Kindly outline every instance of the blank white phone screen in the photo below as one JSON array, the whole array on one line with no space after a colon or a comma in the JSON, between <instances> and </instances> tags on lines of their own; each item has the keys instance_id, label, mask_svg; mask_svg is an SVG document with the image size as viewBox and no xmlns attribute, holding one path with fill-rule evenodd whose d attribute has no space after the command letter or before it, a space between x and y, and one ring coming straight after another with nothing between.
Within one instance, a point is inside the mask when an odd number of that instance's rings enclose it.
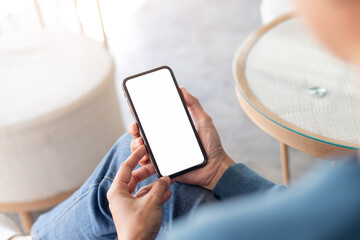
<instances>
[{"instance_id":1,"label":"blank white phone screen","mask_svg":"<svg viewBox=\"0 0 360 240\"><path fill-rule=\"evenodd\" d=\"M202 152L184 108L171 74L169 70L164 68L126 81L126 86L136 112L161 175L168 176L178 172L200 164L204 162L204 156Z\"/></svg>"}]
</instances>

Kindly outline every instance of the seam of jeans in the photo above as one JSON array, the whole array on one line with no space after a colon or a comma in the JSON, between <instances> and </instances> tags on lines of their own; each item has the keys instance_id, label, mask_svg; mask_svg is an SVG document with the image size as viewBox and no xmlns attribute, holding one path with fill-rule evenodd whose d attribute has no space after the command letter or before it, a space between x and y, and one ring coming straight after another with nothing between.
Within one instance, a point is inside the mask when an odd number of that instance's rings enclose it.
<instances>
[{"instance_id":1,"label":"seam of jeans","mask_svg":"<svg viewBox=\"0 0 360 240\"><path fill-rule=\"evenodd\" d=\"M167 231L161 226L160 225L160 229L167 235Z\"/></svg>"},{"instance_id":2,"label":"seam of jeans","mask_svg":"<svg viewBox=\"0 0 360 240\"><path fill-rule=\"evenodd\" d=\"M104 177L104 178L109 180L114 181L114 178L107 176Z\"/></svg>"},{"instance_id":3,"label":"seam of jeans","mask_svg":"<svg viewBox=\"0 0 360 240\"><path fill-rule=\"evenodd\" d=\"M42 234L45 231L57 223L63 215L79 201L89 193L92 189L100 184L101 183L95 183L91 185L85 193L84 193L74 201L56 217L54 221L46 227L37 233L32 235L35 240L35 236L38 235Z\"/></svg>"}]
</instances>

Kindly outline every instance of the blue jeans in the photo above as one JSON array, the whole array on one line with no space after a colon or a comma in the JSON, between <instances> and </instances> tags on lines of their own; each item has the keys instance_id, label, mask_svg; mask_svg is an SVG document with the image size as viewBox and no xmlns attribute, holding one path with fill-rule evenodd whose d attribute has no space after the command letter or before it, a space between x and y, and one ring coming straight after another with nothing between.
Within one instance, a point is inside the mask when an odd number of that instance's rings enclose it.
<instances>
[{"instance_id":1,"label":"blue jeans","mask_svg":"<svg viewBox=\"0 0 360 240\"><path fill-rule=\"evenodd\" d=\"M116 143L100 163L92 174L87 180L73 195L50 211L40 216L32 227L31 232L33 239L117 239L115 226L108 205L106 194L121 163L127 159L130 154L130 143L132 138L129 134L125 134ZM191 215L199 206L209 204L217 201L213 196L211 192L201 187L179 183L175 182L170 188L172 195L170 199L163 206L163 218L158 238L166 238L166 233L170 231L175 220L185 215ZM157 177L153 175L139 184L136 189L135 192L142 187L156 181Z\"/></svg>"}]
</instances>

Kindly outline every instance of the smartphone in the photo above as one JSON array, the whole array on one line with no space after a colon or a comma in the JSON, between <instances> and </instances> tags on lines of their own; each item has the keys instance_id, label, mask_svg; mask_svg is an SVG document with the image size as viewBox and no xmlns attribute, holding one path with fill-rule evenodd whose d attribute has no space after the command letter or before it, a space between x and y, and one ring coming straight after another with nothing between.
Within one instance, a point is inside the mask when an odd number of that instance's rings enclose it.
<instances>
[{"instance_id":1,"label":"smartphone","mask_svg":"<svg viewBox=\"0 0 360 240\"><path fill-rule=\"evenodd\" d=\"M143 140L151 161L158 177L167 176L172 178L201 167L205 165L207 161L207 157L188 110L172 70L168 66L163 66L151 70L128 77L123 82L123 90L134 118L138 126L140 134Z\"/></svg>"}]
</instances>

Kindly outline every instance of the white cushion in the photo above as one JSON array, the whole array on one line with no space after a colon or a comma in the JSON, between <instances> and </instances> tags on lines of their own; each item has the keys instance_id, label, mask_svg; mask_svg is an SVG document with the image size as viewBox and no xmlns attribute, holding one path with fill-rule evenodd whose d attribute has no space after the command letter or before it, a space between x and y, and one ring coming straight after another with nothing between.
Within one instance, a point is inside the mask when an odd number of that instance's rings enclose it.
<instances>
[{"instance_id":1,"label":"white cushion","mask_svg":"<svg viewBox=\"0 0 360 240\"><path fill-rule=\"evenodd\" d=\"M18 202L31 201L46 198L78 187L87 178L110 147L124 131L114 81L114 64L111 56L101 43L79 34L58 34L42 31L37 33L8 36L0 38L0 172L0 202Z\"/></svg>"}]
</instances>

